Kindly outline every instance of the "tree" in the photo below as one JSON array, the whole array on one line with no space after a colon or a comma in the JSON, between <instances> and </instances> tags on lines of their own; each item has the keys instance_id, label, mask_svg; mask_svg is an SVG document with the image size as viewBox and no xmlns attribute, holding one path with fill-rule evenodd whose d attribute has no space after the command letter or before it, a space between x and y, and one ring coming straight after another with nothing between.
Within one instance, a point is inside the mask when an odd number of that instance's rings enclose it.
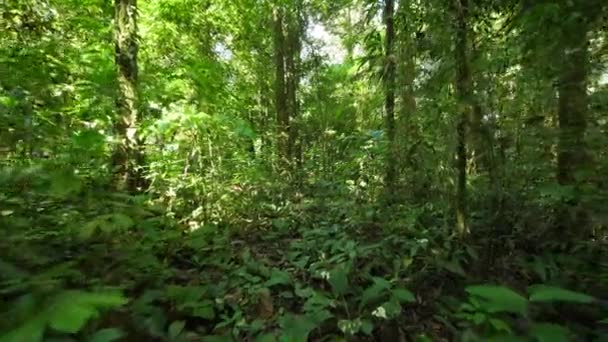
<instances>
[{"instance_id":1,"label":"tree","mask_svg":"<svg viewBox=\"0 0 608 342\"><path fill-rule=\"evenodd\" d=\"M115 133L118 139L112 158L112 163L114 167L116 188L122 190L135 191L144 186L143 169L144 155L138 135L139 107L138 84L138 46L137 15L137 0L115 0L115 60L117 68L118 88L116 104L117 108L117 116L115 120Z\"/></svg>"},{"instance_id":2,"label":"tree","mask_svg":"<svg viewBox=\"0 0 608 342\"><path fill-rule=\"evenodd\" d=\"M396 134L395 117L395 93L396 65L397 59L394 53L395 34L394 19L395 5L394 0L385 0L385 5L383 14L385 29L385 68L383 78L384 82L385 100L385 123L388 147L387 146L385 183L389 202L394 201L397 173L397 164L396 145L395 138Z\"/></svg>"},{"instance_id":3,"label":"tree","mask_svg":"<svg viewBox=\"0 0 608 342\"><path fill-rule=\"evenodd\" d=\"M455 61L456 65L455 88L456 97L458 105L459 116L456 129L457 135L456 160L456 169L457 175L455 204L457 228L459 234L462 235L469 233L467 206L467 162L468 158L467 151L467 137L468 121L472 114L472 106L471 75L469 63L469 45L468 30L469 4L468 0L454 0L455 30L454 43Z\"/></svg>"},{"instance_id":4,"label":"tree","mask_svg":"<svg viewBox=\"0 0 608 342\"><path fill-rule=\"evenodd\" d=\"M275 107L277 118L277 148L279 163L282 168L286 168L289 162L289 151L290 121L288 102L286 87L287 82L286 75L286 66L285 62L286 54L286 48L284 26L284 10L281 6L277 6L273 9L274 31L275 79Z\"/></svg>"},{"instance_id":5,"label":"tree","mask_svg":"<svg viewBox=\"0 0 608 342\"><path fill-rule=\"evenodd\" d=\"M588 49L589 41L587 37L589 24L587 21L591 19L589 11L584 11L582 4L564 5L564 14L566 14L565 26L560 37L561 47L559 54L561 62L559 66L558 87L558 117L559 131L557 161L557 180L561 186L576 186L581 183L590 171L590 158L585 139L585 133L587 124L588 102L587 86L589 58ZM579 199L575 196L557 219L566 226L574 225L580 228L587 226L587 213L578 206Z\"/></svg>"},{"instance_id":6,"label":"tree","mask_svg":"<svg viewBox=\"0 0 608 342\"><path fill-rule=\"evenodd\" d=\"M274 19L274 34L275 76L275 107L277 115L278 137L277 141L279 162L283 171L294 171L297 166L301 164L302 151L298 138L298 131L296 122L299 110L298 90L300 77L300 57L302 42L303 21L302 16L302 2L298 0L291 3L275 6L273 15Z\"/></svg>"}]
</instances>

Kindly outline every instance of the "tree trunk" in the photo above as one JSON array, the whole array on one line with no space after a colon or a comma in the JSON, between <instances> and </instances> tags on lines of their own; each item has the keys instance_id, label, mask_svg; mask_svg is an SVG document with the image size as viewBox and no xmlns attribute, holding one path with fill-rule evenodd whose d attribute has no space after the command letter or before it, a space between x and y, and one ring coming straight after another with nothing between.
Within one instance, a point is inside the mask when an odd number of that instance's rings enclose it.
<instances>
[{"instance_id":1,"label":"tree trunk","mask_svg":"<svg viewBox=\"0 0 608 342\"><path fill-rule=\"evenodd\" d=\"M459 234L463 236L469 233L467 206L466 204L467 198L467 143L466 145L467 133L468 119L472 114L472 109L471 76L468 57L468 27L467 23L468 17L468 0L454 0L456 13L455 28L455 49L456 73L455 88L459 111L459 116L456 129L457 137L456 162L457 176L457 183L455 203L457 229Z\"/></svg>"},{"instance_id":2,"label":"tree trunk","mask_svg":"<svg viewBox=\"0 0 608 342\"><path fill-rule=\"evenodd\" d=\"M288 107L289 123L289 130L288 155L290 163L292 163L294 174L297 174L298 169L301 164L301 145L299 140L298 131L297 119L299 115L299 104L297 95L299 82L301 45L301 33L303 29L300 6L298 1L290 13L289 20L287 27L286 47L287 49L285 57L286 75L286 90Z\"/></svg>"},{"instance_id":3,"label":"tree trunk","mask_svg":"<svg viewBox=\"0 0 608 342\"><path fill-rule=\"evenodd\" d=\"M280 167L284 170L288 167L289 161L289 114L288 101L286 87L286 72L285 55L286 51L285 44L285 35L283 25L283 10L280 6L274 9L274 34L275 72L275 106L277 118L277 125L278 133L277 146L279 162Z\"/></svg>"},{"instance_id":4,"label":"tree trunk","mask_svg":"<svg viewBox=\"0 0 608 342\"><path fill-rule=\"evenodd\" d=\"M386 60L385 65L384 81L385 95L385 121L388 144L386 162L386 177L385 182L387 193L387 198L389 202L393 202L395 195L395 189L397 165L395 138L395 80L396 58L393 52L394 48L395 33L394 26L394 0L385 0L384 17L385 29L386 27L385 56Z\"/></svg>"},{"instance_id":5,"label":"tree trunk","mask_svg":"<svg viewBox=\"0 0 608 342\"><path fill-rule=\"evenodd\" d=\"M134 191L138 190L144 185L142 169L143 163L143 153L137 137L138 111L138 67L137 63L138 51L137 22L137 0L115 0L115 60L118 71L118 95L116 100L118 113L115 123L115 131L118 141L114 151L112 160L114 168L115 184L118 190Z\"/></svg>"},{"instance_id":6,"label":"tree trunk","mask_svg":"<svg viewBox=\"0 0 608 342\"><path fill-rule=\"evenodd\" d=\"M587 28L585 23L582 19L564 31L562 44L563 48L558 89L558 117L559 129L557 167L557 179L560 185L576 187L584 181L584 174L591 171L589 165L590 157L589 157L585 140L586 122L588 107L587 80L588 50ZM562 210L558 218L560 225L565 225L565 228L586 226L587 214L579 206L580 200L576 194Z\"/></svg>"},{"instance_id":7,"label":"tree trunk","mask_svg":"<svg viewBox=\"0 0 608 342\"><path fill-rule=\"evenodd\" d=\"M411 117L415 112L417 107L416 99L414 93L414 82L416 78L415 50L414 42L411 36L411 24L408 24L407 3L401 3L398 12L399 17L402 22L399 39L399 74L400 100L401 104L399 114L399 121L402 122L404 127L409 129L409 124ZM405 133L410 133L408 129Z\"/></svg>"},{"instance_id":8,"label":"tree trunk","mask_svg":"<svg viewBox=\"0 0 608 342\"><path fill-rule=\"evenodd\" d=\"M399 112L397 123L397 135L395 143L398 148L397 153L401 160L399 166L399 170L407 169L414 170L417 166L413 157L416 151L416 147L420 139L419 134L414 123L413 118L417 109L417 105L414 90L414 82L417 76L415 43L412 36L413 28L410 11L409 4L401 2L397 14L398 19L401 24L397 32L398 58L397 70L399 97ZM410 184L416 187L421 184L415 184Z\"/></svg>"}]
</instances>

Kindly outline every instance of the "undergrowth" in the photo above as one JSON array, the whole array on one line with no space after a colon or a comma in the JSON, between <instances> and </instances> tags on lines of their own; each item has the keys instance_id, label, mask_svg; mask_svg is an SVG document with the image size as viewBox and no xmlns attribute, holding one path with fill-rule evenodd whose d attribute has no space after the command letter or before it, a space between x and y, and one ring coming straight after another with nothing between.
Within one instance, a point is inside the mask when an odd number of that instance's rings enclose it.
<instances>
[{"instance_id":1,"label":"undergrowth","mask_svg":"<svg viewBox=\"0 0 608 342\"><path fill-rule=\"evenodd\" d=\"M416 207L397 206L385 208L353 201L330 201L308 196L293 196L281 207L259 203L256 210L214 224L192 224L193 218L169 212L167 206L148 197L105 192L100 185L65 171L17 167L2 174L0 255L1 341L334 341L437 341L446 340L483 341L489 340L538 341L604 340L608 338L608 305L602 299L608 289L608 267L605 244L600 240L578 245L567 251L539 241L533 254L518 229L495 239L459 239L448 234L438 211L430 206ZM316 196L332 197L330 192Z\"/></svg>"}]
</instances>

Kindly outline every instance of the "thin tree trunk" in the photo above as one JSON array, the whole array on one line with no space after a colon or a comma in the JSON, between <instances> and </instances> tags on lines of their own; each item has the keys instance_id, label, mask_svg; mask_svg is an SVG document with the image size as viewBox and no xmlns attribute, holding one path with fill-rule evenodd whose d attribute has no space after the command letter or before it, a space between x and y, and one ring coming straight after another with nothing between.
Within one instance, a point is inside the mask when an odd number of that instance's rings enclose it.
<instances>
[{"instance_id":1,"label":"thin tree trunk","mask_svg":"<svg viewBox=\"0 0 608 342\"><path fill-rule=\"evenodd\" d=\"M138 112L138 92L137 88L138 78L138 67L137 63L138 53L137 20L137 0L115 0L115 60L118 71L118 91L117 104L118 116L115 122L115 132L119 141L113 153L113 162L116 188L120 190L135 191L144 185L142 170L143 162L143 154L137 136Z\"/></svg>"},{"instance_id":2,"label":"thin tree trunk","mask_svg":"<svg viewBox=\"0 0 608 342\"><path fill-rule=\"evenodd\" d=\"M285 58L286 84L287 104L289 116L289 135L288 154L291 162L297 160L297 141L298 133L295 120L296 121L298 114L298 103L297 92L299 80L298 69L300 54L300 33L299 14L296 8L290 14L287 29L286 45L287 49Z\"/></svg>"},{"instance_id":3,"label":"thin tree trunk","mask_svg":"<svg viewBox=\"0 0 608 342\"><path fill-rule=\"evenodd\" d=\"M302 23L299 3L296 3L290 14L290 19L287 25L286 58L285 64L286 66L286 90L288 106L289 122L289 133L288 152L289 160L292 164L296 175L301 162L301 147L298 135L297 119L299 114L299 106L297 94L298 90L301 47L301 41Z\"/></svg>"},{"instance_id":4,"label":"thin tree trunk","mask_svg":"<svg viewBox=\"0 0 608 342\"><path fill-rule=\"evenodd\" d=\"M469 233L467 206L466 204L467 198L467 143L466 145L468 120L471 115L472 108L471 77L468 56L469 47L468 40L468 28L467 24L468 16L468 0L455 0L456 18L455 50L456 72L456 77L455 88L460 112L456 129L457 137L456 162L457 174L457 183L455 203L457 228L459 234L463 236Z\"/></svg>"},{"instance_id":5,"label":"thin tree trunk","mask_svg":"<svg viewBox=\"0 0 608 342\"><path fill-rule=\"evenodd\" d=\"M277 117L278 138L277 145L279 164L284 171L287 167L289 162L289 114L288 101L286 89L286 84L285 45L285 35L283 25L283 8L277 7L274 11L274 36L275 70L275 106Z\"/></svg>"},{"instance_id":6,"label":"thin tree trunk","mask_svg":"<svg viewBox=\"0 0 608 342\"><path fill-rule=\"evenodd\" d=\"M587 29L585 22L581 20L564 33L561 72L558 89L558 117L559 129L557 167L557 180L561 185L575 187L584 181L584 172L590 172L589 164L590 160L585 139L585 133L587 124L586 120L588 109L587 78L588 52L586 35ZM560 224L579 228L586 225L587 215L579 206L580 199L575 196L567 204L558 217Z\"/></svg>"},{"instance_id":7,"label":"thin tree trunk","mask_svg":"<svg viewBox=\"0 0 608 342\"><path fill-rule=\"evenodd\" d=\"M394 199L396 178L397 164L395 141L395 83L396 58L393 52L394 48L395 33L394 26L394 0L385 0L384 17L386 31L385 54L386 61L384 78L385 98L385 121L388 145L386 163L386 177L385 182L387 193L387 198L391 203Z\"/></svg>"},{"instance_id":8,"label":"thin tree trunk","mask_svg":"<svg viewBox=\"0 0 608 342\"><path fill-rule=\"evenodd\" d=\"M415 151L415 147L419 139L417 131L413 122L413 117L417 109L417 105L414 90L414 82L416 78L415 47L414 41L411 35L412 31L411 25L409 22L411 17L408 13L409 9L407 3L400 3L397 15L401 23L400 30L397 30L399 51L399 55L397 69L398 76L399 101L400 105L399 109L396 145L400 147L398 151L398 156L404 156L399 168L407 168L411 169L416 166L411 157Z\"/></svg>"},{"instance_id":9,"label":"thin tree trunk","mask_svg":"<svg viewBox=\"0 0 608 342\"><path fill-rule=\"evenodd\" d=\"M401 105L399 115L399 119L407 129L411 120L411 116L415 113L417 106L416 99L414 93L414 81L416 77L416 71L414 41L411 36L410 24L408 24L407 3L400 3L398 14L401 21L402 21L398 44L399 44L399 62L398 66L400 87L400 97ZM408 130L406 133L410 133Z\"/></svg>"}]
</instances>

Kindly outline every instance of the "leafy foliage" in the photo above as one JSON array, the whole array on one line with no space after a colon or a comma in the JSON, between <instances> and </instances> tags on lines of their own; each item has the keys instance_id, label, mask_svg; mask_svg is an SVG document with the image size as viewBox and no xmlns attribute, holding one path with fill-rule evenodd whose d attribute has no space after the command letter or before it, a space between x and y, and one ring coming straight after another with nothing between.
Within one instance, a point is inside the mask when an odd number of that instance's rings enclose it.
<instances>
[{"instance_id":1,"label":"leafy foliage","mask_svg":"<svg viewBox=\"0 0 608 342\"><path fill-rule=\"evenodd\" d=\"M185 0L115 1L89 0L0 0L0 284L0 341L323 341L327 340L438 341L537 341L606 340L608 278L607 151L608 65L605 23L608 6L605 1L493 1L249 0L221 1ZM124 177L135 179L125 187L119 185Z\"/></svg>"}]
</instances>

